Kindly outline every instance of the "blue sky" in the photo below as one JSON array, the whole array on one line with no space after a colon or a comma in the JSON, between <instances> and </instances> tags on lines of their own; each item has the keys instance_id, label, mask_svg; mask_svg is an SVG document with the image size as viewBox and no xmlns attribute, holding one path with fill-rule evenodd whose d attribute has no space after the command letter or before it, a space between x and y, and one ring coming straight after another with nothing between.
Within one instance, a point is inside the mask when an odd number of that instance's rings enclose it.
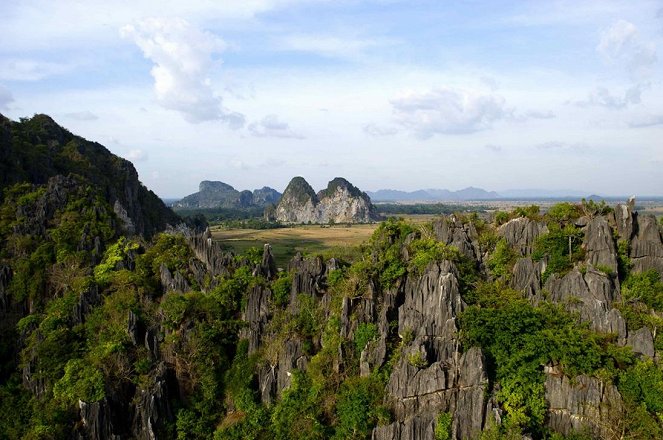
<instances>
[{"instance_id":1,"label":"blue sky","mask_svg":"<svg viewBox=\"0 0 663 440\"><path fill-rule=\"evenodd\" d=\"M481 187L498 191L513 188L575 189L597 194L663 194L663 74L661 49L663 41L663 1L370 1L331 0L157 1L61 1L0 2L0 112L13 119L45 112L73 132L100 143L136 164L142 182L162 196L182 196L196 191L200 180L222 180L242 190L270 185L282 191L291 177L301 174L318 190L334 177L344 176L364 190Z\"/></svg>"}]
</instances>

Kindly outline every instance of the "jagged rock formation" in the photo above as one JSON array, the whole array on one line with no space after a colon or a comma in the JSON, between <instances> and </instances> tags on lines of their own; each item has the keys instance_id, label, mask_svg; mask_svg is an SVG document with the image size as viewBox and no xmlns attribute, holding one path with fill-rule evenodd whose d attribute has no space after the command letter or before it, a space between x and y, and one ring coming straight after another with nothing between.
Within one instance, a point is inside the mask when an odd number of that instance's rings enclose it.
<instances>
[{"instance_id":1,"label":"jagged rock formation","mask_svg":"<svg viewBox=\"0 0 663 440\"><path fill-rule=\"evenodd\" d=\"M253 192L246 190L240 192L231 186L223 182L217 181L202 181L199 186L199 192L187 196L172 205L173 207L184 209L200 209L223 208L243 209L253 207L264 207L278 202L281 196L279 192L266 186Z\"/></svg>"},{"instance_id":2,"label":"jagged rock formation","mask_svg":"<svg viewBox=\"0 0 663 440\"><path fill-rule=\"evenodd\" d=\"M548 425L555 431L567 435L573 432L589 431L593 437L604 439L619 438L620 431L618 420L623 410L622 398L615 385L597 378L582 375L571 379L563 375L556 369L547 366L545 383L546 399L549 405L548 414L549 414Z\"/></svg>"},{"instance_id":3,"label":"jagged rock formation","mask_svg":"<svg viewBox=\"0 0 663 440\"><path fill-rule=\"evenodd\" d=\"M316 194L303 177L294 177L288 185L275 209L273 216L278 222L290 223L367 223L378 219L369 197L343 178L336 178L329 182L327 188Z\"/></svg>"}]
</instances>

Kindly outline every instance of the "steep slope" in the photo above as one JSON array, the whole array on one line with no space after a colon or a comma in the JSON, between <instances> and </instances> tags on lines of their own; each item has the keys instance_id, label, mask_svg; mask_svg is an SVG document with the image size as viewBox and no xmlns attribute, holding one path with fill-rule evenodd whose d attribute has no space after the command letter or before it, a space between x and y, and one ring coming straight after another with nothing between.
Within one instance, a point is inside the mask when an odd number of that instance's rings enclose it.
<instances>
[{"instance_id":1,"label":"steep slope","mask_svg":"<svg viewBox=\"0 0 663 440\"><path fill-rule=\"evenodd\" d=\"M281 196L276 190L266 187L252 191L245 190L240 192L231 186L223 182L217 181L202 181L199 186L199 192L187 196L172 205L172 207L186 209L200 209L229 208L240 209L252 207L264 207L268 205L277 203Z\"/></svg>"},{"instance_id":2,"label":"steep slope","mask_svg":"<svg viewBox=\"0 0 663 440\"><path fill-rule=\"evenodd\" d=\"M151 191L147 189L140 183L136 170L130 162L112 154L103 146L74 135L56 123L48 115L38 115L15 123L0 114L0 190L10 185L22 182L27 182L40 185L46 184L49 179L57 175L78 175L95 187L111 205L128 232L141 234L148 237L170 224L179 223L179 218Z\"/></svg>"},{"instance_id":3,"label":"steep slope","mask_svg":"<svg viewBox=\"0 0 663 440\"><path fill-rule=\"evenodd\" d=\"M329 182L327 188L316 194L312 188L303 177L294 177L288 185L275 209L275 220L287 223L367 223L379 219L369 197L345 179L341 178L336 178Z\"/></svg>"}]
</instances>

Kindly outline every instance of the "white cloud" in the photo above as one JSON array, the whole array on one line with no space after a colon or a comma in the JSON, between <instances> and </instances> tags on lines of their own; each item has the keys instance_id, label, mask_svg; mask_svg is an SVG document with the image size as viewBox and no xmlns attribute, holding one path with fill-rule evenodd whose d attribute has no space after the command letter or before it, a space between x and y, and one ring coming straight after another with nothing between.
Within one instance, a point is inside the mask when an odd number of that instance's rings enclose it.
<instances>
[{"instance_id":1,"label":"white cloud","mask_svg":"<svg viewBox=\"0 0 663 440\"><path fill-rule=\"evenodd\" d=\"M498 153L502 151L503 149L501 146L492 144L488 144L488 145L483 146L487 149L493 152Z\"/></svg>"},{"instance_id":2,"label":"white cloud","mask_svg":"<svg viewBox=\"0 0 663 440\"><path fill-rule=\"evenodd\" d=\"M632 128L638 128L649 127L659 125L663 125L663 115L648 115L631 121L628 125Z\"/></svg>"},{"instance_id":3,"label":"white cloud","mask_svg":"<svg viewBox=\"0 0 663 440\"><path fill-rule=\"evenodd\" d=\"M286 122L280 121L277 115L266 115L261 121L251 123L248 127L249 132L255 136L260 137L288 138L297 139L304 139L304 136L293 131Z\"/></svg>"},{"instance_id":4,"label":"white cloud","mask_svg":"<svg viewBox=\"0 0 663 440\"><path fill-rule=\"evenodd\" d=\"M89 111L82 111L78 112L73 112L67 113L63 116L69 117L68 118L81 121L89 121L98 120L99 118L97 115Z\"/></svg>"},{"instance_id":5,"label":"white cloud","mask_svg":"<svg viewBox=\"0 0 663 440\"><path fill-rule=\"evenodd\" d=\"M397 134L398 132L397 128L386 126L380 126L374 123L369 123L363 127L363 130L366 134L377 137L384 136L389 136Z\"/></svg>"},{"instance_id":6,"label":"white cloud","mask_svg":"<svg viewBox=\"0 0 663 440\"><path fill-rule=\"evenodd\" d=\"M127 159L133 162L138 161L144 161L148 159L148 154L142 150L140 149L131 149L127 155Z\"/></svg>"},{"instance_id":7,"label":"white cloud","mask_svg":"<svg viewBox=\"0 0 663 440\"><path fill-rule=\"evenodd\" d=\"M591 92L586 100L574 102L575 104L581 107L595 106L613 109L624 109L630 105L639 104L641 101L641 95L643 90L649 86L645 84L639 83L630 87L624 92L623 96L619 96L613 95L606 87L597 87Z\"/></svg>"},{"instance_id":8,"label":"white cloud","mask_svg":"<svg viewBox=\"0 0 663 440\"><path fill-rule=\"evenodd\" d=\"M0 86L0 110L8 110L9 108L9 104L14 101L14 99L10 91L5 87L1 85Z\"/></svg>"},{"instance_id":9,"label":"white cloud","mask_svg":"<svg viewBox=\"0 0 663 440\"><path fill-rule=\"evenodd\" d=\"M395 115L396 121L403 126L411 130L420 138L428 138L436 134L467 134L491 128L493 122L505 118L511 114L511 110L506 108L505 100L500 96L492 94L483 94L466 90L446 88L439 88L423 93L408 93L390 101Z\"/></svg>"},{"instance_id":10,"label":"white cloud","mask_svg":"<svg viewBox=\"0 0 663 440\"><path fill-rule=\"evenodd\" d=\"M649 68L657 61L656 52L656 46L650 42L643 41L636 26L632 23L624 20L619 20L602 33L600 42L597 47L598 52L603 56L606 61L613 63L623 63L627 69L632 69L633 73L640 74L649 73Z\"/></svg>"},{"instance_id":11,"label":"white cloud","mask_svg":"<svg viewBox=\"0 0 663 440\"><path fill-rule=\"evenodd\" d=\"M121 35L134 41L143 52L144 56L154 63L151 73L154 79L154 85L157 101L165 108L181 112L186 120L193 123L215 120L227 122L231 128L239 128L244 125L244 115L223 108L221 97L215 95L208 76L214 64L212 57L225 49L226 45L222 40L211 33L198 30L183 19L150 18L133 25L126 25L121 30Z\"/></svg>"}]
</instances>

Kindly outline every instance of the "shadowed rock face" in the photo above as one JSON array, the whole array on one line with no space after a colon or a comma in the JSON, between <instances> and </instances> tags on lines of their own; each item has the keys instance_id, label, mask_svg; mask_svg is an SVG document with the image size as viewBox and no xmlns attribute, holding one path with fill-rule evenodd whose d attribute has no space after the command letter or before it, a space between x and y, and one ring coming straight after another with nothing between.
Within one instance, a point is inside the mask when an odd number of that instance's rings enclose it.
<instances>
[{"instance_id":1,"label":"shadowed rock face","mask_svg":"<svg viewBox=\"0 0 663 440\"><path fill-rule=\"evenodd\" d=\"M336 178L329 183L327 188L316 194L308 183L301 177L295 177L289 184L275 209L274 216L276 220L287 223L366 223L378 219L369 197L343 178Z\"/></svg>"}]
</instances>

